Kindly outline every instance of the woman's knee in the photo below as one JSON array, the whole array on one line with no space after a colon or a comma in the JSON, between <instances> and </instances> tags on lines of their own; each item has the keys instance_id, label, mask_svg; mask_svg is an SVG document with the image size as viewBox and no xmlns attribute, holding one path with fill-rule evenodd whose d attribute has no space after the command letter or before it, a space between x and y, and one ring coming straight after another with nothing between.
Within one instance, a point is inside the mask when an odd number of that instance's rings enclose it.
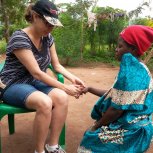
<instances>
[{"instance_id":1,"label":"woman's knee","mask_svg":"<svg viewBox=\"0 0 153 153\"><path fill-rule=\"evenodd\" d=\"M52 90L50 94L49 93L49 97L50 95L53 101L53 105L56 104L63 106L64 104L64 106L68 106L68 97L67 93L62 90L55 88L57 89Z\"/></svg>"},{"instance_id":2,"label":"woman's knee","mask_svg":"<svg viewBox=\"0 0 153 153\"><path fill-rule=\"evenodd\" d=\"M35 109L37 111L47 113L51 112L52 108L52 102L51 98L47 95L44 94L40 92L36 92L32 94L27 98L27 107Z\"/></svg>"},{"instance_id":3,"label":"woman's knee","mask_svg":"<svg viewBox=\"0 0 153 153\"><path fill-rule=\"evenodd\" d=\"M42 97L42 99L39 99L37 104L36 109L38 111L45 112L43 113L51 112L52 108L52 101L49 96L45 96L47 97Z\"/></svg>"}]
</instances>

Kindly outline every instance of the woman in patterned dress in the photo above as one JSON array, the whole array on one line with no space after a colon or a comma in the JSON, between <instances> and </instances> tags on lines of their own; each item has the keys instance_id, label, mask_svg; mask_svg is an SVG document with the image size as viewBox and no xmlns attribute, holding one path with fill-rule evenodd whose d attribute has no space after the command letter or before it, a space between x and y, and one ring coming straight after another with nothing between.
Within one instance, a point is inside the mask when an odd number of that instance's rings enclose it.
<instances>
[{"instance_id":1,"label":"woman in patterned dress","mask_svg":"<svg viewBox=\"0 0 153 153\"><path fill-rule=\"evenodd\" d=\"M55 26L56 27L62 26L62 25L58 18L58 11L55 5L51 1L47 0L39 0L34 4L28 5L27 11L25 15L26 21L29 22L29 25L23 29L18 30L14 32L9 41L7 46L6 55L6 59L5 64L3 69L0 73L0 87L5 89L3 91L2 99L5 103L19 107L21 107L36 110L36 113L33 126L33 136L35 153L45 153L45 149L47 153L66 153L58 144L60 134L65 122L68 110L68 95L72 96L77 97L80 90L78 86L82 86L85 84L80 79L66 70L59 62L58 57L56 51L54 39L51 33ZM46 71L50 62L55 70L60 73L64 75L72 84L69 85L61 83L47 74ZM45 143L48 136L47 145Z\"/></svg>"},{"instance_id":2,"label":"woman in patterned dress","mask_svg":"<svg viewBox=\"0 0 153 153\"><path fill-rule=\"evenodd\" d=\"M112 88L107 92L103 90L97 89L90 87L86 87L83 92L89 92L96 95L101 97L94 106L92 111L91 116L95 121L94 125L87 130L84 134L83 138L77 152L80 153L143 153L149 148L153 134L152 116L153 108L153 81L150 73L148 69L144 63L140 60L140 56L150 47L153 40L153 29L149 27L138 25L134 25L126 28L121 32L119 37L118 44L116 51L116 55L117 59L121 61L120 65L120 69Z\"/></svg>"}]
</instances>

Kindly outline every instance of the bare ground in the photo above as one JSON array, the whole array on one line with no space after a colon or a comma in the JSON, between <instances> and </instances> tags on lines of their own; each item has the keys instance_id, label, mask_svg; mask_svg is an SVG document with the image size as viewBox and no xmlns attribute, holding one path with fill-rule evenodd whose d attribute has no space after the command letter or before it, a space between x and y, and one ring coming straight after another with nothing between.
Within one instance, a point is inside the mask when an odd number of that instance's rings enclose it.
<instances>
[{"instance_id":1,"label":"bare ground","mask_svg":"<svg viewBox=\"0 0 153 153\"><path fill-rule=\"evenodd\" d=\"M69 110L67 119L66 124L66 149L67 153L76 153L76 151L81 139L84 132L93 122L90 117L90 112L94 104L98 98L98 97L95 96L88 93L78 99L76 99L72 97L69 98ZM9 135L8 132L7 118L5 116L3 119L1 123L1 131L2 143L3 153L33 153L34 147L33 149L32 133L32 129L33 121L35 113L29 113L27 114L22 114L16 115L16 133L12 135ZM101 64L98 66L93 64L87 67L67 68L68 70L76 75L86 82L86 84L99 88L105 89L109 89L111 86L118 71L118 68L108 66L108 65ZM153 144L150 149L149 149L147 153L153 153ZM66 83L68 83L67 80Z\"/></svg>"}]
</instances>

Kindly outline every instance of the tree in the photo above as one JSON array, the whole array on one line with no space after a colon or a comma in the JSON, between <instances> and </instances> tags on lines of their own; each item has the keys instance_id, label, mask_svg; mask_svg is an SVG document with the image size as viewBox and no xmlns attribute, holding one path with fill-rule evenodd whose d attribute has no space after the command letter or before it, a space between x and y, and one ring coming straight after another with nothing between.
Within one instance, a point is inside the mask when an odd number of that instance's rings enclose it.
<instances>
[{"instance_id":1,"label":"tree","mask_svg":"<svg viewBox=\"0 0 153 153\"><path fill-rule=\"evenodd\" d=\"M92 6L95 2L95 0L76 0L76 4L72 7L67 9L69 10L67 11L70 11L71 12L73 17L80 21L80 36L81 40L80 44L81 42L80 47L80 58L83 59L83 52L85 44L84 42L85 40L84 41L85 37L85 33L84 30L86 26L85 24L85 20L87 17L87 11L91 5Z\"/></svg>"},{"instance_id":2,"label":"tree","mask_svg":"<svg viewBox=\"0 0 153 153\"><path fill-rule=\"evenodd\" d=\"M147 2L144 2L139 6L135 9L129 12L129 17L131 18L140 16L138 15L142 13L142 9L143 11L145 6L148 7L150 6L150 3L151 1Z\"/></svg>"},{"instance_id":3,"label":"tree","mask_svg":"<svg viewBox=\"0 0 153 153\"><path fill-rule=\"evenodd\" d=\"M80 47L80 23L77 19L72 17L71 13L68 11L67 11L60 14L59 17L61 21L64 26L65 27L54 29L54 31L52 33L55 39L57 51L62 58L64 64L69 65L73 58L74 61L77 57L78 57L80 52L79 53ZM60 7L70 7L69 4L60 4Z\"/></svg>"},{"instance_id":4,"label":"tree","mask_svg":"<svg viewBox=\"0 0 153 153\"><path fill-rule=\"evenodd\" d=\"M66 11L72 19L75 24L76 20L78 24L79 23L77 27L77 33L75 33L75 34L80 36L79 40L78 38L80 49L80 58L83 59L83 52L85 44L85 32L86 34L85 30L86 26L85 22L87 18L87 11L91 5L96 1L94 0L76 0L76 2L75 3L71 3L67 4L65 3L58 5L61 7L65 7Z\"/></svg>"},{"instance_id":5,"label":"tree","mask_svg":"<svg viewBox=\"0 0 153 153\"><path fill-rule=\"evenodd\" d=\"M4 28L4 34L6 41L7 42L8 42L10 34L10 31L11 25L15 24L19 26L23 26L21 25L25 24L24 15L24 13L26 5L31 1L27 0L0 0L0 19Z\"/></svg>"},{"instance_id":6,"label":"tree","mask_svg":"<svg viewBox=\"0 0 153 153\"><path fill-rule=\"evenodd\" d=\"M89 40L91 48L91 54L96 56L97 50L99 51L100 54L101 52L101 48L103 52L104 52L106 47L104 46L108 45L108 47L106 50L112 51L113 50L114 50L118 37L119 32L123 29L123 27L127 25L128 18L126 15L126 11L118 9L115 9L111 7L97 7L94 9L94 13L96 13L98 26L97 25L97 29L94 33L93 28L93 27L90 28L89 33ZM96 48L97 45L98 47L98 49Z\"/></svg>"}]
</instances>

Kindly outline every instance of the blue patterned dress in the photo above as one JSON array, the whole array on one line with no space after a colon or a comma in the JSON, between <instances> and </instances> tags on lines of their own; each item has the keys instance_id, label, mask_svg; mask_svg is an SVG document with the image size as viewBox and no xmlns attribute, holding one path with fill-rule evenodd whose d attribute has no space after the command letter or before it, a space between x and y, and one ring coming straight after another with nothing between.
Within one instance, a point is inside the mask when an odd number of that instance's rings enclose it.
<instances>
[{"instance_id":1,"label":"blue patterned dress","mask_svg":"<svg viewBox=\"0 0 153 153\"><path fill-rule=\"evenodd\" d=\"M153 111L153 81L150 73L146 66L133 56L129 53L123 55L122 60L120 66L120 70L112 88L103 96L97 101L92 111L91 116L94 120L99 120L106 111L110 106L120 110L124 110L123 115L119 119L112 123L107 126L103 126L95 131L86 131L77 152L80 153L142 153L146 151L149 147L152 139L153 133L152 117L151 115Z\"/></svg>"}]
</instances>

